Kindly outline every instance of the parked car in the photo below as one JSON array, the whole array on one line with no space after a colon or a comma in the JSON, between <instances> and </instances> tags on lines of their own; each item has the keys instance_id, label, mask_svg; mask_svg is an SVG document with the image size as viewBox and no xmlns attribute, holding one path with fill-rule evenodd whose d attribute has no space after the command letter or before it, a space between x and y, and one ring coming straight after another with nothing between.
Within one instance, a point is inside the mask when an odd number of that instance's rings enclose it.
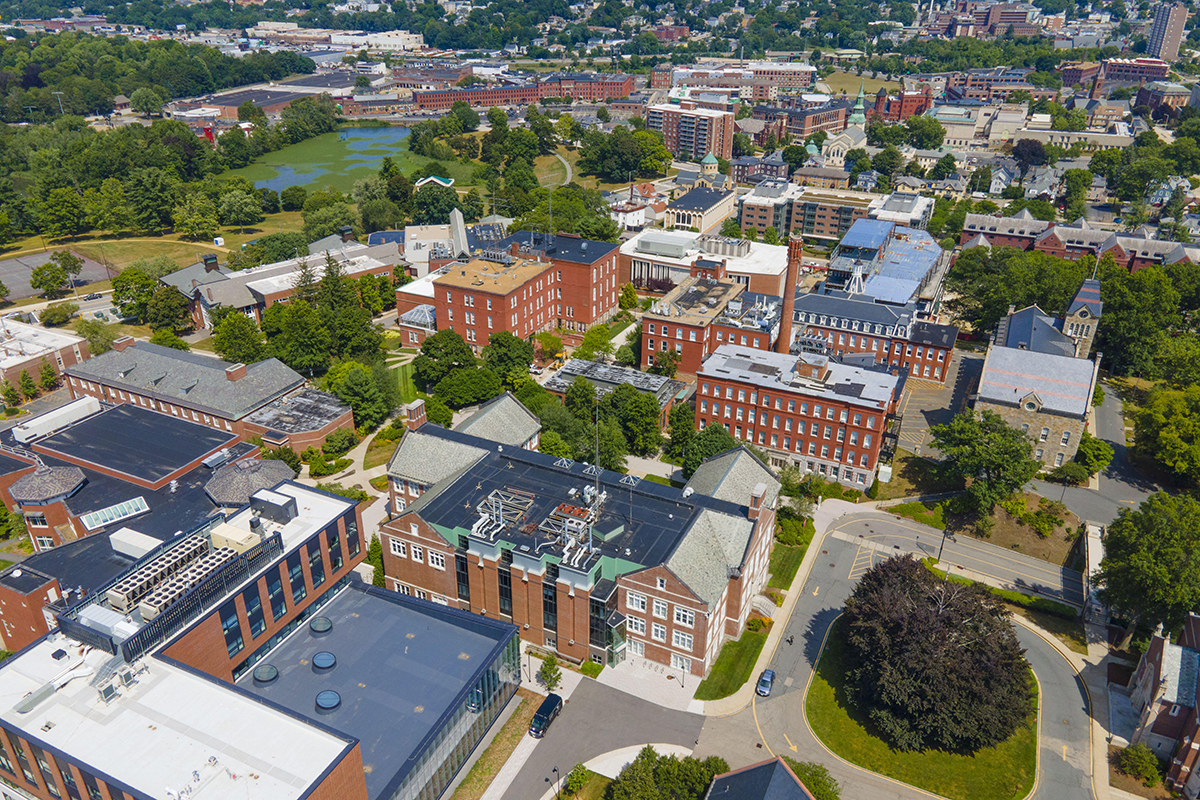
<instances>
[{"instance_id":1,"label":"parked car","mask_svg":"<svg viewBox=\"0 0 1200 800\"><path fill-rule=\"evenodd\" d=\"M531 365L529 369L530 374L535 375L539 375L543 374L543 368L536 366Z\"/></svg>"},{"instance_id":2,"label":"parked car","mask_svg":"<svg viewBox=\"0 0 1200 800\"><path fill-rule=\"evenodd\" d=\"M537 739L542 738L552 722L560 713L563 703L562 698L558 695L551 692L543 702L533 717L529 730L529 735Z\"/></svg>"},{"instance_id":3,"label":"parked car","mask_svg":"<svg viewBox=\"0 0 1200 800\"><path fill-rule=\"evenodd\" d=\"M775 677L774 671L770 669L766 669L761 674L756 687L756 692L759 696L766 697L770 695Z\"/></svg>"},{"instance_id":4,"label":"parked car","mask_svg":"<svg viewBox=\"0 0 1200 800\"><path fill-rule=\"evenodd\" d=\"M102 294L97 292L93 292L85 296L84 300L97 300L102 299Z\"/></svg>"}]
</instances>

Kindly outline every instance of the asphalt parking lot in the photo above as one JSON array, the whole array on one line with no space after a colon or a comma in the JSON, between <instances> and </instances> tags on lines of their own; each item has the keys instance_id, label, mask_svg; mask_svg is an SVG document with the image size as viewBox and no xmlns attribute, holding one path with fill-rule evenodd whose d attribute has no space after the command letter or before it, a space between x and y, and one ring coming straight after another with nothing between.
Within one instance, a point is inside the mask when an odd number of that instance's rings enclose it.
<instances>
[{"instance_id":1,"label":"asphalt parking lot","mask_svg":"<svg viewBox=\"0 0 1200 800\"><path fill-rule=\"evenodd\" d=\"M907 384L904 397L901 401L899 412L902 422L898 437L899 447L919 455L929 455L934 452L929 444L929 430L931 426L947 423L966 406L969 396L976 391L983 364L983 354L955 349L947 381L940 385L926 380L910 379Z\"/></svg>"}]
</instances>

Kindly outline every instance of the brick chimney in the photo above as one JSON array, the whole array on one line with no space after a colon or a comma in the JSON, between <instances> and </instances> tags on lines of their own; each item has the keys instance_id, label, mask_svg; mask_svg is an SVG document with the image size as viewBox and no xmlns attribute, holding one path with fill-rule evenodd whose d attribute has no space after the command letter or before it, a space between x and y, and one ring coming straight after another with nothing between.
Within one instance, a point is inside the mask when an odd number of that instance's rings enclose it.
<instances>
[{"instance_id":1,"label":"brick chimney","mask_svg":"<svg viewBox=\"0 0 1200 800\"><path fill-rule=\"evenodd\" d=\"M211 253L202 255L202 262L204 266L205 272L213 272L218 270L218 255Z\"/></svg>"},{"instance_id":2,"label":"brick chimney","mask_svg":"<svg viewBox=\"0 0 1200 800\"><path fill-rule=\"evenodd\" d=\"M236 381L246 376L247 374L247 366L243 363L238 363L229 366L225 370L225 375L228 381Z\"/></svg>"},{"instance_id":3,"label":"brick chimney","mask_svg":"<svg viewBox=\"0 0 1200 800\"><path fill-rule=\"evenodd\" d=\"M136 344L136 340L130 336L122 336L114 341L111 348L116 351L121 352Z\"/></svg>"},{"instance_id":4,"label":"brick chimney","mask_svg":"<svg viewBox=\"0 0 1200 800\"><path fill-rule=\"evenodd\" d=\"M406 425L409 430L418 428L426 422L426 413L424 400L418 399L406 406L406 414L407 416Z\"/></svg>"},{"instance_id":5,"label":"brick chimney","mask_svg":"<svg viewBox=\"0 0 1200 800\"><path fill-rule=\"evenodd\" d=\"M752 491L750 500L748 516L752 520L757 520L763 507L763 502L765 497L766 489L765 483L760 482L755 485Z\"/></svg>"},{"instance_id":6,"label":"brick chimney","mask_svg":"<svg viewBox=\"0 0 1200 800\"><path fill-rule=\"evenodd\" d=\"M791 346L795 298L795 294L799 281L799 272L802 259L803 245L803 239L793 234L788 239L788 262L785 281L783 301L778 339L776 343L776 352L788 355Z\"/></svg>"},{"instance_id":7,"label":"brick chimney","mask_svg":"<svg viewBox=\"0 0 1200 800\"><path fill-rule=\"evenodd\" d=\"M354 240L354 234L351 226L342 226L339 230L342 242L349 242Z\"/></svg>"}]
</instances>

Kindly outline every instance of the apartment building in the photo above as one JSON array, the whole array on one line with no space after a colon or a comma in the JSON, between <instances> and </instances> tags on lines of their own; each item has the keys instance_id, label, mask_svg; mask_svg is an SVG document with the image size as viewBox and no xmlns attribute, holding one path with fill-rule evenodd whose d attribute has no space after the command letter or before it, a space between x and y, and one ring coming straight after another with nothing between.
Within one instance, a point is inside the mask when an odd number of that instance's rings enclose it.
<instances>
[{"instance_id":1,"label":"apartment building","mask_svg":"<svg viewBox=\"0 0 1200 800\"><path fill-rule=\"evenodd\" d=\"M903 391L905 376L869 368L838 363L823 355L775 353L727 343L715 349L697 374L696 427L700 430L710 424L724 425L737 440L750 442L768 450L773 467L794 464L804 472L818 474L847 485L865 488L874 482L889 416L893 414Z\"/></svg>"},{"instance_id":2,"label":"apartment building","mask_svg":"<svg viewBox=\"0 0 1200 800\"><path fill-rule=\"evenodd\" d=\"M427 424L407 430L387 469L391 483L423 486L419 501L380 528L387 587L480 616L517 624L521 638L575 663L590 661L618 669L626 657L644 658L689 676L706 676L725 641L742 634L753 597L765 584L779 484L769 469L741 447L702 463L683 491L540 453L496 446L490 441Z\"/></svg>"},{"instance_id":3,"label":"apartment building","mask_svg":"<svg viewBox=\"0 0 1200 800\"><path fill-rule=\"evenodd\" d=\"M1177 58L1180 45L1183 39L1188 14L1186 4L1158 4L1148 38L1147 52L1150 56L1170 62Z\"/></svg>"},{"instance_id":4,"label":"apartment building","mask_svg":"<svg viewBox=\"0 0 1200 800\"><path fill-rule=\"evenodd\" d=\"M1166 78L1170 71L1170 65L1165 61L1159 58L1138 58L1132 59L1115 58L1103 60L1104 77L1109 82L1128 82L1137 83L1143 81L1161 80Z\"/></svg>"},{"instance_id":5,"label":"apartment building","mask_svg":"<svg viewBox=\"0 0 1200 800\"><path fill-rule=\"evenodd\" d=\"M738 222L743 230L753 227L761 234L768 227L774 227L781 237L793 233L808 237L838 241L856 221L867 217L873 203L879 195L848 190L832 191L780 180L763 180L748 193L738 197Z\"/></svg>"},{"instance_id":6,"label":"apartment building","mask_svg":"<svg viewBox=\"0 0 1200 800\"><path fill-rule=\"evenodd\" d=\"M728 160L732 157L732 143L735 130L733 113L700 108L689 102L683 102L677 105L661 104L647 106L647 128L663 133L667 149L677 156L698 162L709 154Z\"/></svg>"}]
</instances>

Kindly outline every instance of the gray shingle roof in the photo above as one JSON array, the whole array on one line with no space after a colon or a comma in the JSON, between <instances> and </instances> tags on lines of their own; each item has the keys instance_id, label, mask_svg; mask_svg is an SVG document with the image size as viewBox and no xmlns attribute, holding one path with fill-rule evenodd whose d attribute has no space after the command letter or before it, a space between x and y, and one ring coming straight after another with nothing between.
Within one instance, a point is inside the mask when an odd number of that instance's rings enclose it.
<instances>
[{"instance_id":1,"label":"gray shingle roof","mask_svg":"<svg viewBox=\"0 0 1200 800\"><path fill-rule=\"evenodd\" d=\"M388 465L387 473L391 477L410 480L423 485L432 485L466 468L484 456L486 452L480 448L425 434L419 429L406 431Z\"/></svg>"},{"instance_id":2,"label":"gray shingle roof","mask_svg":"<svg viewBox=\"0 0 1200 800\"><path fill-rule=\"evenodd\" d=\"M1055 320L1035 306L1030 306L1007 316L998 331L998 343L1005 347L1071 357L1075 356L1075 341L1059 330Z\"/></svg>"},{"instance_id":3,"label":"gray shingle roof","mask_svg":"<svg viewBox=\"0 0 1200 800\"><path fill-rule=\"evenodd\" d=\"M730 568L740 567L753 529L752 520L740 518L708 509L702 509L666 563L667 567L687 585L698 597L711 606L715 605L728 584Z\"/></svg>"},{"instance_id":4,"label":"gray shingle roof","mask_svg":"<svg viewBox=\"0 0 1200 800\"><path fill-rule=\"evenodd\" d=\"M217 506L229 508L239 508L249 503L251 494L260 489L272 488L282 481L295 479L296 475L285 462L273 459L260 459L256 458L225 465L219 468L205 485L204 490Z\"/></svg>"},{"instance_id":5,"label":"gray shingle roof","mask_svg":"<svg viewBox=\"0 0 1200 800\"><path fill-rule=\"evenodd\" d=\"M9 494L17 503L40 504L53 498L69 495L85 482L85 476L82 470L77 467L41 467L30 474L20 477L9 489Z\"/></svg>"},{"instance_id":6,"label":"gray shingle roof","mask_svg":"<svg viewBox=\"0 0 1200 800\"><path fill-rule=\"evenodd\" d=\"M1091 360L998 346L989 348L979 386L979 397L984 400L1014 407L1030 394L1036 395L1044 410L1081 418L1087 413L1092 397L1092 379L1097 365Z\"/></svg>"},{"instance_id":7,"label":"gray shingle roof","mask_svg":"<svg viewBox=\"0 0 1200 800\"><path fill-rule=\"evenodd\" d=\"M232 364L215 359L143 342L136 342L122 351L113 350L65 369L67 375L136 393L230 419L238 420L304 383L304 378L275 358L247 365L247 375L237 380L227 379L225 370Z\"/></svg>"},{"instance_id":8,"label":"gray shingle roof","mask_svg":"<svg viewBox=\"0 0 1200 800\"><path fill-rule=\"evenodd\" d=\"M159 279L162 284L173 287L186 294L190 295L194 288L193 281L198 285L203 285L226 280L231 271L227 267L220 266L215 270L207 270L203 262L198 262Z\"/></svg>"},{"instance_id":9,"label":"gray shingle roof","mask_svg":"<svg viewBox=\"0 0 1200 800\"><path fill-rule=\"evenodd\" d=\"M1094 279L1084 279L1080 289L1066 311L1068 315L1075 314L1081 307L1087 307L1092 316L1099 317L1103 314L1103 304L1101 300L1101 286L1099 281Z\"/></svg>"},{"instance_id":10,"label":"gray shingle roof","mask_svg":"<svg viewBox=\"0 0 1200 800\"><path fill-rule=\"evenodd\" d=\"M763 504L769 506L774 503L778 495L780 484L776 476L744 446L739 447L709 458L700 465L686 485L697 493L745 506L749 505L751 494L757 484L762 483L768 488Z\"/></svg>"},{"instance_id":11,"label":"gray shingle roof","mask_svg":"<svg viewBox=\"0 0 1200 800\"><path fill-rule=\"evenodd\" d=\"M707 800L814 800L813 796L779 757L772 760L714 777L711 787L705 797Z\"/></svg>"},{"instance_id":12,"label":"gray shingle roof","mask_svg":"<svg viewBox=\"0 0 1200 800\"><path fill-rule=\"evenodd\" d=\"M473 414L453 429L499 443L515 446L522 446L541 430L540 420L527 409L508 391L482 406Z\"/></svg>"},{"instance_id":13,"label":"gray shingle roof","mask_svg":"<svg viewBox=\"0 0 1200 800\"><path fill-rule=\"evenodd\" d=\"M963 226L963 231L971 234L1027 236L1034 237L1050 227L1052 223L1034 219L1026 210L1011 217L996 217L991 215L973 214L967 214Z\"/></svg>"}]
</instances>

